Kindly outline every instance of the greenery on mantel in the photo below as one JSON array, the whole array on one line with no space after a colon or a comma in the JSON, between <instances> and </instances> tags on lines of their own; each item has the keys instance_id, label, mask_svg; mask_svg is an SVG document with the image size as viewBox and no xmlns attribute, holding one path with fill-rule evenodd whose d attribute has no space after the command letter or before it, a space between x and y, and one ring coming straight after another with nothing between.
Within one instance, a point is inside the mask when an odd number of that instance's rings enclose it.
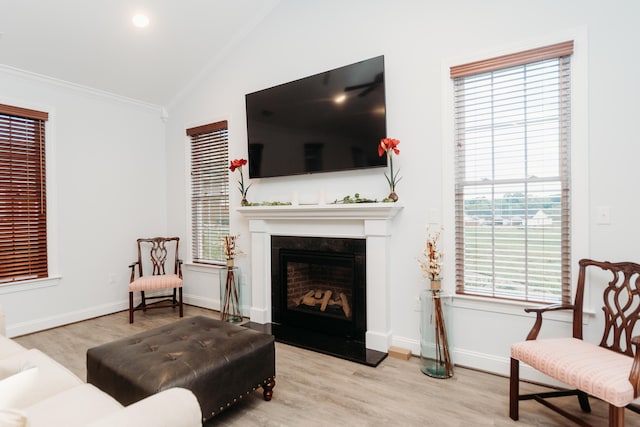
<instances>
[{"instance_id":1,"label":"greenery on mantel","mask_svg":"<svg viewBox=\"0 0 640 427\"><path fill-rule=\"evenodd\" d=\"M265 201L267 202L251 203L250 203L245 206L285 206L292 205L292 203L290 202L270 201Z\"/></svg>"},{"instance_id":2,"label":"greenery on mantel","mask_svg":"<svg viewBox=\"0 0 640 427\"><path fill-rule=\"evenodd\" d=\"M341 199L337 199L332 203L337 204L342 204L365 203L375 203L379 202L375 199L362 198L359 193L355 193L353 197L349 195L345 196ZM384 199L383 202L392 202L392 199Z\"/></svg>"}]
</instances>

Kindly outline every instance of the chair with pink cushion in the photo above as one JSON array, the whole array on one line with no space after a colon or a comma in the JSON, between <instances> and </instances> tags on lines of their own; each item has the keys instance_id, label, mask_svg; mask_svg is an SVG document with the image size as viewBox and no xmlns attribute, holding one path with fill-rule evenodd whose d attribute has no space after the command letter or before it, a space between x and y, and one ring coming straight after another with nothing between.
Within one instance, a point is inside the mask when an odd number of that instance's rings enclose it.
<instances>
[{"instance_id":1,"label":"chair with pink cushion","mask_svg":"<svg viewBox=\"0 0 640 427\"><path fill-rule=\"evenodd\" d=\"M179 307L179 315L183 318L183 295L182 262L179 258L179 237L157 237L155 238L137 238L138 260L129 266L131 270L129 289L129 322L133 323L134 311L154 308ZM134 308L134 292L141 292L141 302Z\"/></svg>"},{"instance_id":2,"label":"chair with pink cushion","mask_svg":"<svg viewBox=\"0 0 640 427\"><path fill-rule=\"evenodd\" d=\"M580 267L574 304L559 304L541 308L526 308L526 313L536 313L536 321L525 341L511 345L510 406L510 417L516 421L519 416L518 401L533 399L581 425L588 425L578 417L557 407L545 399L570 395L577 395L582 412L590 412L589 395L609 403L609 426L624 426L625 406L638 414L638 407L629 404L639 396L640 370L640 356L636 348L640 342L640 336L633 336L634 328L640 315L640 265L632 262L601 262L585 259L579 262ZM585 288L587 280L593 292L603 289L604 332L601 341L597 344L583 341L583 307ZM560 390L523 395L519 394L519 362L523 362L535 369L569 386L572 390ZM536 339L542 325L543 313L558 310L571 310L573 319L573 338Z\"/></svg>"}]
</instances>

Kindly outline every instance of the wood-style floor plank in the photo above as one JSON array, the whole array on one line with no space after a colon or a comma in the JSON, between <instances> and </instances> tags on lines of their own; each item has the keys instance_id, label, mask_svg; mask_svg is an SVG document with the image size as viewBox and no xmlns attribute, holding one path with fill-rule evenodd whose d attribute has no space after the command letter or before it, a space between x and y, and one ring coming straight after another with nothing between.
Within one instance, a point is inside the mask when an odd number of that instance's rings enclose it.
<instances>
[{"instance_id":1,"label":"wood-style floor plank","mask_svg":"<svg viewBox=\"0 0 640 427\"><path fill-rule=\"evenodd\" d=\"M206 427L221 426L391 426L519 426L572 426L570 422L533 401L520 402L520 421L514 422L508 416L508 378L457 367L453 378L443 380L431 378L421 373L419 358L413 357L407 361L387 357L377 368L370 367L276 342L276 384L273 401L265 402L260 391L253 392L247 399L206 423ZM129 325L126 311L16 338L17 342L28 348L37 348L48 354L81 378L86 379L86 349L154 327L170 323L179 318L168 310L152 310L145 313L137 312L134 325ZM576 398L563 398L559 401L564 409L582 417L595 426L607 426L608 407L602 402L592 399L592 414L581 414ZM219 318L218 312L186 305L185 317L199 315ZM640 427L640 415L626 411L626 426ZM537 386L521 383L521 392L534 392Z\"/></svg>"}]
</instances>

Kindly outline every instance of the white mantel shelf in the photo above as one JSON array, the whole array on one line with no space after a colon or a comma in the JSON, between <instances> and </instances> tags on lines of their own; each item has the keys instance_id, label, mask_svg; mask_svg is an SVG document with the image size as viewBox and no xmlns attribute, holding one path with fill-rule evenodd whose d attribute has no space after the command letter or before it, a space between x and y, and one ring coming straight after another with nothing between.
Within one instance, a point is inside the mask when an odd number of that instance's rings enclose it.
<instances>
[{"instance_id":1,"label":"white mantel shelf","mask_svg":"<svg viewBox=\"0 0 640 427\"><path fill-rule=\"evenodd\" d=\"M237 211L249 219L268 219L279 220L312 219L335 220L341 219L376 220L383 220L392 218L404 207L397 203L348 203L346 204L302 205L256 206L237 207Z\"/></svg>"}]
</instances>

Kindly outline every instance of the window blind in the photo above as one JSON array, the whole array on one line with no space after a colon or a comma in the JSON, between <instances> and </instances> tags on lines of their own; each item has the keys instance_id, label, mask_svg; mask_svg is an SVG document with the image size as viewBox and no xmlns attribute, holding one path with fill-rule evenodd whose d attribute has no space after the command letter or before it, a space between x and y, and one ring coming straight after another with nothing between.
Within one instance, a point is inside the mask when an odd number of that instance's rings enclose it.
<instances>
[{"instance_id":1,"label":"window blind","mask_svg":"<svg viewBox=\"0 0 640 427\"><path fill-rule=\"evenodd\" d=\"M192 258L195 263L225 263L225 255L221 244L224 236L229 234L229 184L228 135L227 120L202 126L187 129L187 134L191 139L191 208L192 230Z\"/></svg>"},{"instance_id":2,"label":"window blind","mask_svg":"<svg viewBox=\"0 0 640 427\"><path fill-rule=\"evenodd\" d=\"M45 122L48 118L48 113L0 104L0 284L48 277L47 246L45 135Z\"/></svg>"},{"instance_id":3,"label":"window blind","mask_svg":"<svg viewBox=\"0 0 640 427\"><path fill-rule=\"evenodd\" d=\"M456 291L460 293L536 302L569 302L570 296L570 61L573 43L568 42L551 48L541 48L538 58L535 51L476 63L469 67L461 66L450 69L454 78L456 200Z\"/></svg>"}]
</instances>

